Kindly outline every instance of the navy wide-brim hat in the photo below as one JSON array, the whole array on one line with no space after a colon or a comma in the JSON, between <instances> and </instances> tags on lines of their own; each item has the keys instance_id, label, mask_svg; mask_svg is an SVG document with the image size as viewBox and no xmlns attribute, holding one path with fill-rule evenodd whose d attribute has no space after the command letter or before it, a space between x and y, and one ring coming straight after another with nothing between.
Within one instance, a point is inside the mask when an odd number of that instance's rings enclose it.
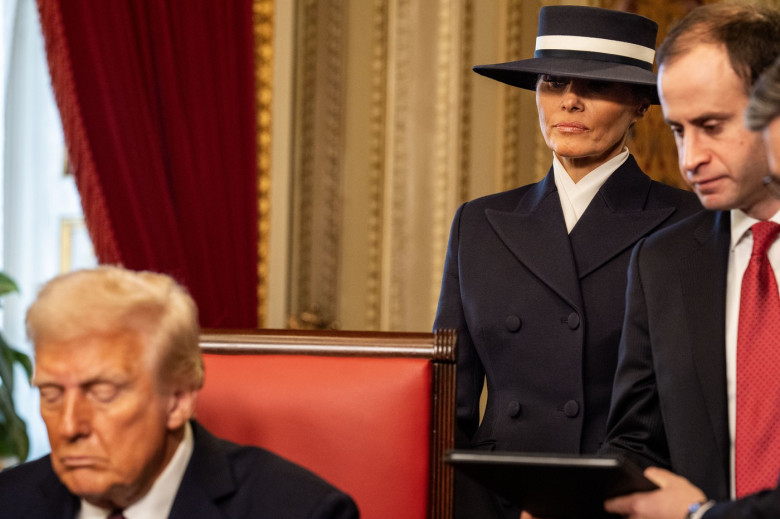
<instances>
[{"instance_id":1,"label":"navy wide-brim hat","mask_svg":"<svg viewBox=\"0 0 780 519\"><path fill-rule=\"evenodd\" d=\"M651 102L657 105L656 74L652 71L658 25L654 21L636 14L594 7L574 6L545 6L540 9L534 58L512 62L475 66L473 70L482 75L522 89L535 90L538 76L542 74L556 76L618 82L650 87L648 91L652 96Z\"/></svg>"}]
</instances>

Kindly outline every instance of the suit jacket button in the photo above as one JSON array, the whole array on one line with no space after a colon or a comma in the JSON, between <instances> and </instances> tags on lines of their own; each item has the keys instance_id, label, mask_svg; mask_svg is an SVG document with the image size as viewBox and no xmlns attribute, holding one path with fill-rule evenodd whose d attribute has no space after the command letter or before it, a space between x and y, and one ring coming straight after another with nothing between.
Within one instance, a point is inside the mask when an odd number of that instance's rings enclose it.
<instances>
[{"instance_id":1,"label":"suit jacket button","mask_svg":"<svg viewBox=\"0 0 780 519\"><path fill-rule=\"evenodd\" d=\"M507 409L509 417L515 418L519 416L521 412L521 406L519 402L515 401L511 401L508 405Z\"/></svg>"},{"instance_id":2,"label":"suit jacket button","mask_svg":"<svg viewBox=\"0 0 780 519\"><path fill-rule=\"evenodd\" d=\"M580 323L580 319L579 315L575 312L572 312L568 317L566 322L567 322L568 327L572 330L574 330L578 328Z\"/></svg>"},{"instance_id":3,"label":"suit jacket button","mask_svg":"<svg viewBox=\"0 0 780 519\"><path fill-rule=\"evenodd\" d=\"M506 318L505 323L506 327L508 331L513 333L519 331L522 325L522 321L517 315L511 315Z\"/></svg>"},{"instance_id":4,"label":"suit jacket button","mask_svg":"<svg viewBox=\"0 0 780 519\"><path fill-rule=\"evenodd\" d=\"M566 416L570 418L576 417L578 413L579 409L578 403L574 400L569 400L571 401L566 402L564 406L563 411Z\"/></svg>"}]
</instances>

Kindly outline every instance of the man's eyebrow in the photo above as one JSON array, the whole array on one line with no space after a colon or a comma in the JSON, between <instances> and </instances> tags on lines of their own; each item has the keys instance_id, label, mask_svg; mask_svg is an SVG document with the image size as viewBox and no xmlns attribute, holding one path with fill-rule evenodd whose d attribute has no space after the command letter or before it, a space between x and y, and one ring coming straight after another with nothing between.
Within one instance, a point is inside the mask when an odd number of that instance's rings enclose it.
<instances>
[{"instance_id":1,"label":"man's eyebrow","mask_svg":"<svg viewBox=\"0 0 780 519\"><path fill-rule=\"evenodd\" d=\"M35 387L39 387L43 385L51 386L54 385L61 385L56 381L50 378L45 375L42 375L36 371L30 381L31 386Z\"/></svg>"},{"instance_id":2,"label":"man's eyebrow","mask_svg":"<svg viewBox=\"0 0 780 519\"><path fill-rule=\"evenodd\" d=\"M710 121L723 121L728 120L734 117L734 113L730 112L710 112L701 115L691 120L690 123L695 126L701 126ZM681 123L664 117L664 121L668 126L680 125Z\"/></svg>"},{"instance_id":3,"label":"man's eyebrow","mask_svg":"<svg viewBox=\"0 0 780 519\"><path fill-rule=\"evenodd\" d=\"M101 384L106 383L118 386L126 385L128 381L115 377L103 375L98 375L96 376L78 383L78 387L83 388L88 388L97 384ZM33 387L50 386L57 386L61 388L62 384L54 380L50 380L33 377L32 382Z\"/></svg>"},{"instance_id":4,"label":"man's eyebrow","mask_svg":"<svg viewBox=\"0 0 780 519\"><path fill-rule=\"evenodd\" d=\"M692 123L696 125L702 125L707 122L712 120L721 121L728 120L734 117L734 114L730 112L711 112L698 117L692 120Z\"/></svg>"}]
</instances>

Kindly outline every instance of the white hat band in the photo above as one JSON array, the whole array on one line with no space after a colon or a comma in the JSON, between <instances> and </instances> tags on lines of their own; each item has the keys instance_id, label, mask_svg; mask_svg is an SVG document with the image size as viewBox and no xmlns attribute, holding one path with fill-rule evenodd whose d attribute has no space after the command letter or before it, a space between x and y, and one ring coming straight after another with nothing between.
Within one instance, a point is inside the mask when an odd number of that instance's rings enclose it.
<instances>
[{"instance_id":1,"label":"white hat band","mask_svg":"<svg viewBox=\"0 0 780 519\"><path fill-rule=\"evenodd\" d=\"M545 51L549 50L589 52L614 55L641 61L653 65L655 50L641 45L621 41L590 37L562 35L546 35L536 37L536 51Z\"/></svg>"}]
</instances>

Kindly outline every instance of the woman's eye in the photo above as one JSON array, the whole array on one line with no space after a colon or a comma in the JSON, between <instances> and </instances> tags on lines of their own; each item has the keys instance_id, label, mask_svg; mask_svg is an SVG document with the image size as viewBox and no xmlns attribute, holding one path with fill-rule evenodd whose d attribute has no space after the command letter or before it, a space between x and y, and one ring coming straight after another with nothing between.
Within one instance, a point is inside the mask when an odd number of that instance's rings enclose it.
<instances>
[{"instance_id":1,"label":"woman's eye","mask_svg":"<svg viewBox=\"0 0 780 519\"><path fill-rule=\"evenodd\" d=\"M552 88L561 88L565 87L568 81L564 79L546 75L542 77L542 81Z\"/></svg>"},{"instance_id":2,"label":"woman's eye","mask_svg":"<svg viewBox=\"0 0 780 519\"><path fill-rule=\"evenodd\" d=\"M601 93L608 91L612 85L609 83L597 81L591 81L588 83L588 87L591 91Z\"/></svg>"}]
</instances>

